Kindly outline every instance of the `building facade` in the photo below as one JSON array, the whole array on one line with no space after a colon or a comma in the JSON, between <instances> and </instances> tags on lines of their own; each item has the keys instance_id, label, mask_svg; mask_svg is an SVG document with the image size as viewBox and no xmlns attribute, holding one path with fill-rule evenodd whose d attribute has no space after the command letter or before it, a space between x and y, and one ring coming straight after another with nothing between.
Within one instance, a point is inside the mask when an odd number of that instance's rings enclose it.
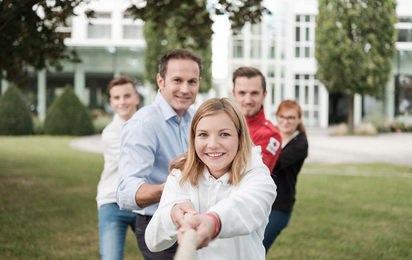
<instances>
[{"instance_id":1,"label":"building facade","mask_svg":"<svg viewBox=\"0 0 412 260\"><path fill-rule=\"evenodd\" d=\"M292 1L279 0L265 2L273 14L265 16L260 24L244 26L241 35L234 35L229 38L228 51L228 75L225 86L224 95L229 96L231 89L231 73L241 66L251 66L260 69L267 79L267 97L265 101L265 111L268 118L275 122L276 120L275 113L280 102L285 99L293 99L298 101L304 112L303 121L306 126L324 128L331 124L346 121L347 113L347 101L339 94L330 95L326 89L316 78L317 63L314 56L315 42L316 15L318 14L318 2L314 0L298 0ZM366 96L355 95L354 112L354 118L355 124L359 124L364 116L381 116L390 121L395 120L411 121L412 103L412 1L404 0L399 0L396 12L400 22L395 25L398 30L397 54L394 61L391 79L388 83L384 99L378 99Z\"/></svg>"}]
</instances>

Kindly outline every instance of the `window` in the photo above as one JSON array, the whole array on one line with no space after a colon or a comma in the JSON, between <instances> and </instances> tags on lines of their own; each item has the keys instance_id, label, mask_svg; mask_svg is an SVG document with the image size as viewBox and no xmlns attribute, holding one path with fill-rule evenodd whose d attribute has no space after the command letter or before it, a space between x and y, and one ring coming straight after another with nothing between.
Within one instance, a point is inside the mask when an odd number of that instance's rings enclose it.
<instances>
[{"instance_id":1,"label":"window","mask_svg":"<svg viewBox=\"0 0 412 260\"><path fill-rule=\"evenodd\" d=\"M295 57L298 58L300 57L300 47L295 47Z\"/></svg>"},{"instance_id":2,"label":"window","mask_svg":"<svg viewBox=\"0 0 412 260\"><path fill-rule=\"evenodd\" d=\"M299 90L299 85L295 85L295 99L298 103L299 101L299 92L300 88Z\"/></svg>"},{"instance_id":3,"label":"window","mask_svg":"<svg viewBox=\"0 0 412 260\"><path fill-rule=\"evenodd\" d=\"M306 38L305 36L306 41L309 41L309 28L306 28Z\"/></svg>"},{"instance_id":4,"label":"window","mask_svg":"<svg viewBox=\"0 0 412 260\"><path fill-rule=\"evenodd\" d=\"M111 13L109 12L97 12L94 14L94 18L98 18L109 19L111 18Z\"/></svg>"},{"instance_id":5,"label":"window","mask_svg":"<svg viewBox=\"0 0 412 260\"><path fill-rule=\"evenodd\" d=\"M284 86L285 85L281 84L281 98L283 101L284 97Z\"/></svg>"},{"instance_id":6,"label":"window","mask_svg":"<svg viewBox=\"0 0 412 260\"><path fill-rule=\"evenodd\" d=\"M313 122L315 126L319 125L319 112L318 111L314 111L314 115L313 113L314 117L314 122Z\"/></svg>"},{"instance_id":7,"label":"window","mask_svg":"<svg viewBox=\"0 0 412 260\"><path fill-rule=\"evenodd\" d=\"M275 41L270 41L269 50L269 57L270 59L274 59L275 57Z\"/></svg>"},{"instance_id":8,"label":"window","mask_svg":"<svg viewBox=\"0 0 412 260\"><path fill-rule=\"evenodd\" d=\"M318 85L315 85L314 88L314 105L319 105L319 89Z\"/></svg>"},{"instance_id":9,"label":"window","mask_svg":"<svg viewBox=\"0 0 412 260\"><path fill-rule=\"evenodd\" d=\"M243 40L234 40L233 45L233 57L236 58L243 58Z\"/></svg>"},{"instance_id":10,"label":"window","mask_svg":"<svg viewBox=\"0 0 412 260\"><path fill-rule=\"evenodd\" d=\"M399 21L403 23L412 23L412 17L402 17L404 18L399 18Z\"/></svg>"},{"instance_id":11,"label":"window","mask_svg":"<svg viewBox=\"0 0 412 260\"><path fill-rule=\"evenodd\" d=\"M401 42L412 42L412 29L399 29L398 32L398 41Z\"/></svg>"},{"instance_id":12,"label":"window","mask_svg":"<svg viewBox=\"0 0 412 260\"><path fill-rule=\"evenodd\" d=\"M308 58L310 57L310 48L309 47L305 47L305 57Z\"/></svg>"},{"instance_id":13,"label":"window","mask_svg":"<svg viewBox=\"0 0 412 260\"><path fill-rule=\"evenodd\" d=\"M275 67L273 66L268 66L268 70L267 75L269 78L274 78L275 76Z\"/></svg>"},{"instance_id":14,"label":"window","mask_svg":"<svg viewBox=\"0 0 412 260\"><path fill-rule=\"evenodd\" d=\"M307 80L309 80L309 76L310 77L307 73L305 76L304 74L304 79Z\"/></svg>"},{"instance_id":15,"label":"window","mask_svg":"<svg viewBox=\"0 0 412 260\"><path fill-rule=\"evenodd\" d=\"M300 15L296 15L296 22L300 22Z\"/></svg>"},{"instance_id":16,"label":"window","mask_svg":"<svg viewBox=\"0 0 412 260\"><path fill-rule=\"evenodd\" d=\"M272 93L271 100L272 104L275 104L275 85L273 82L271 85L272 92L271 95Z\"/></svg>"},{"instance_id":17,"label":"window","mask_svg":"<svg viewBox=\"0 0 412 260\"><path fill-rule=\"evenodd\" d=\"M295 35L296 33L295 38L296 40L294 41L299 42L300 40L300 27L296 27L296 31Z\"/></svg>"},{"instance_id":18,"label":"window","mask_svg":"<svg viewBox=\"0 0 412 260\"><path fill-rule=\"evenodd\" d=\"M297 73L295 76L296 81L297 79L298 81L300 77Z\"/></svg>"},{"instance_id":19,"label":"window","mask_svg":"<svg viewBox=\"0 0 412 260\"><path fill-rule=\"evenodd\" d=\"M310 22L310 15L306 15L305 17L305 21L308 22Z\"/></svg>"},{"instance_id":20,"label":"window","mask_svg":"<svg viewBox=\"0 0 412 260\"><path fill-rule=\"evenodd\" d=\"M285 67L282 66L281 69L281 78L284 78L285 71Z\"/></svg>"},{"instance_id":21,"label":"window","mask_svg":"<svg viewBox=\"0 0 412 260\"><path fill-rule=\"evenodd\" d=\"M111 37L111 25L98 25L88 24L88 38L93 39L110 39Z\"/></svg>"},{"instance_id":22,"label":"window","mask_svg":"<svg viewBox=\"0 0 412 260\"><path fill-rule=\"evenodd\" d=\"M309 87L307 86L305 86L305 94L304 92L305 96L305 104L309 104Z\"/></svg>"},{"instance_id":23,"label":"window","mask_svg":"<svg viewBox=\"0 0 412 260\"><path fill-rule=\"evenodd\" d=\"M261 47L260 40L251 40L251 44L250 57L254 59L258 59L261 58Z\"/></svg>"},{"instance_id":24,"label":"window","mask_svg":"<svg viewBox=\"0 0 412 260\"><path fill-rule=\"evenodd\" d=\"M124 25L123 28L123 38L126 39L142 39L144 38L143 33L143 28L142 26L132 25Z\"/></svg>"}]
</instances>

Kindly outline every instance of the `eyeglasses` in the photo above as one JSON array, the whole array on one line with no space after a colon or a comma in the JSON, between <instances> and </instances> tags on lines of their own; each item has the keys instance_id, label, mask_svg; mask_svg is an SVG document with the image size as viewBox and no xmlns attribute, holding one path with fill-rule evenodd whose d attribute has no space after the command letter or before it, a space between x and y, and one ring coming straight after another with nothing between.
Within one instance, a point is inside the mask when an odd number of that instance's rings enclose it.
<instances>
[{"instance_id":1,"label":"eyeglasses","mask_svg":"<svg viewBox=\"0 0 412 260\"><path fill-rule=\"evenodd\" d=\"M277 120L281 121L285 121L285 120L289 122L292 122L296 120L298 118L293 116L285 117L281 115L276 117L279 119Z\"/></svg>"}]
</instances>

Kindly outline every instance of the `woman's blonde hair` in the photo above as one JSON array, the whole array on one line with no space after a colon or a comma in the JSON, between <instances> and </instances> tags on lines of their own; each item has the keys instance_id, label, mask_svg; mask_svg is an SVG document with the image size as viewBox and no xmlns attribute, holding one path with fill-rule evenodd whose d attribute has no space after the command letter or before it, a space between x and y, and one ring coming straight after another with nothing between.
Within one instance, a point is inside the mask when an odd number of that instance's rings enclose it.
<instances>
[{"instance_id":1,"label":"woman's blonde hair","mask_svg":"<svg viewBox=\"0 0 412 260\"><path fill-rule=\"evenodd\" d=\"M278 108L277 113L276 111L276 116L279 116L282 112L283 111L287 110L294 109L297 111L299 119L302 119L303 114L302 110L298 103L294 100L286 100L282 101ZM306 130L303 124L302 120L301 120L300 124L297 126L297 130L306 134Z\"/></svg>"},{"instance_id":2,"label":"woman's blonde hair","mask_svg":"<svg viewBox=\"0 0 412 260\"><path fill-rule=\"evenodd\" d=\"M192 186L197 186L199 180L203 173L205 165L198 156L195 149L195 145L196 129L198 124L202 118L215 115L222 113L226 113L232 120L236 128L239 140L238 149L237 153L228 170L229 176L228 184L238 185L251 160L251 155L252 143L245 118L242 112L238 106L234 101L227 98L214 98L206 101L198 108L192 120L190 132L189 148L187 152L173 160L169 167L170 172L174 169L179 169L182 173L180 184L182 187L188 179Z\"/></svg>"}]
</instances>

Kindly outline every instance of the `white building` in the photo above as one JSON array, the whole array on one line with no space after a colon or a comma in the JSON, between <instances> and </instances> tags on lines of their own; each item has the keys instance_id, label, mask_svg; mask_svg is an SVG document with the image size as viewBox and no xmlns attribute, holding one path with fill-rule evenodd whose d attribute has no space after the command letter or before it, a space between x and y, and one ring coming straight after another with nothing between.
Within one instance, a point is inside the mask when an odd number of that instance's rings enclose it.
<instances>
[{"instance_id":1,"label":"white building","mask_svg":"<svg viewBox=\"0 0 412 260\"><path fill-rule=\"evenodd\" d=\"M342 120L345 115L338 113L347 112L347 108L338 95L329 95L326 89L316 78L316 60L314 56L316 17L318 13L318 2L314 0L278 0L264 2L272 12L273 16L265 16L261 24L255 25L247 24L240 35L230 36L228 47L228 76L223 86L222 96L230 96L232 89L231 77L234 70L241 66L251 66L259 69L266 76L268 93L265 103L266 116L273 121L276 119L274 115L280 102L285 99L294 99L298 101L304 112L304 124L310 127L326 127L335 120ZM388 120L396 119L411 120L408 114L412 113L412 1L404 0L399 0L396 12L400 22L395 25L399 31L399 38L396 44L398 52L394 59L393 76L388 84L385 99L380 101L370 97L355 96L354 119L356 124L360 123L364 115L385 114ZM334 120L329 122L330 117Z\"/></svg>"}]
</instances>

